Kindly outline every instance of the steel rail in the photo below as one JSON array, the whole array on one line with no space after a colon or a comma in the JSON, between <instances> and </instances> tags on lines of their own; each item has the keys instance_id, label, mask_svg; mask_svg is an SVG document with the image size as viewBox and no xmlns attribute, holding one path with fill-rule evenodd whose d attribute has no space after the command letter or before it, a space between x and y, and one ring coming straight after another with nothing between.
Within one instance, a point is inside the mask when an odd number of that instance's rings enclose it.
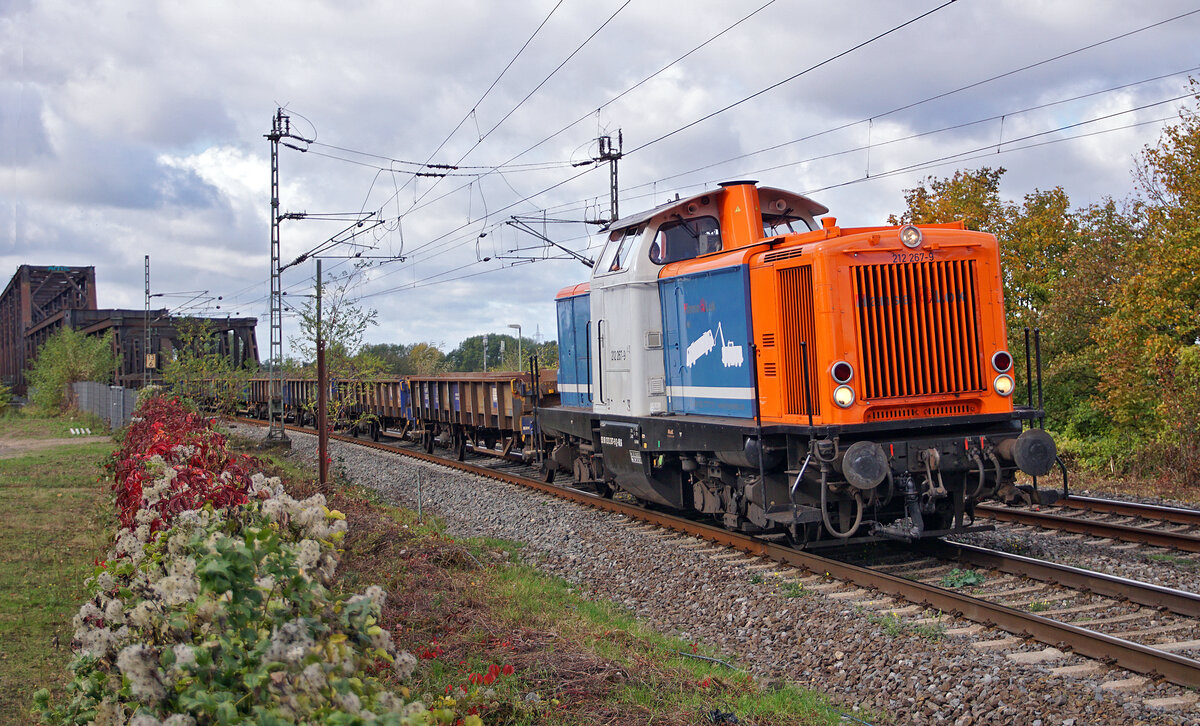
<instances>
[{"instance_id":1,"label":"steel rail","mask_svg":"<svg viewBox=\"0 0 1200 726\"><path fill-rule=\"evenodd\" d=\"M1057 506L1143 518L1164 521L1173 523L1200 526L1200 510L1090 497L1071 495L1054 502Z\"/></svg>"},{"instance_id":2,"label":"steel rail","mask_svg":"<svg viewBox=\"0 0 1200 726\"><path fill-rule=\"evenodd\" d=\"M940 541L936 543L919 545L917 549L923 553L940 558L957 561L1085 591L1104 596L1124 600L1190 617L1200 617L1200 595L1193 593L1117 576L962 543Z\"/></svg>"},{"instance_id":3,"label":"steel rail","mask_svg":"<svg viewBox=\"0 0 1200 726\"><path fill-rule=\"evenodd\" d=\"M1127 525L1100 522L1041 511L1034 511L979 504L974 508L978 515L998 520L1124 541L1135 542L1190 552L1200 552L1200 535L1171 532Z\"/></svg>"},{"instance_id":4,"label":"steel rail","mask_svg":"<svg viewBox=\"0 0 1200 726\"><path fill-rule=\"evenodd\" d=\"M794 549L773 544L717 527L650 510L599 496L449 459L442 459L426 453L338 435L330 435L332 439L411 457L543 492L564 499L712 541L743 552L846 581L860 587L867 587L935 610L960 614L971 621L987 624L1049 645L1068 648L1078 653L1134 672L1161 677L1173 683L1191 688L1200 687L1200 661L1126 640L979 599L964 594ZM304 429L288 426L295 431L312 433Z\"/></svg>"}]
</instances>

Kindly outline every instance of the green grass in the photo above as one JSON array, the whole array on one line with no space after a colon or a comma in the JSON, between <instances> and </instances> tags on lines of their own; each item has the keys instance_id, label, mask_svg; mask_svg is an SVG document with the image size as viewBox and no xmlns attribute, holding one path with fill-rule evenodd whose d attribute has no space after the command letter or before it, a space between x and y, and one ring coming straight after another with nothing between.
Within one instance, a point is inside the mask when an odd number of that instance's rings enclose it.
<instances>
[{"instance_id":1,"label":"green grass","mask_svg":"<svg viewBox=\"0 0 1200 726\"><path fill-rule=\"evenodd\" d=\"M780 587L781 592L785 597L793 598L806 597L810 592L801 584L797 582L784 582Z\"/></svg>"},{"instance_id":2,"label":"green grass","mask_svg":"<svg viewBox=\"0 0 1200 726\"><path fill-rule=\"evenodd\" d=\"M840 715L821 694L787 685L768 691L760 688L744 670L698 643L692 643L653 631L626 610L610 602L586 599L564 580L545 576L529 566L516 564L498 570L494 579L501 618L525 627L555 632L563 642L612 662L619 670L637 675L613 686L604 699L624 714L643 712L647 724L665 718L669 723L686 713L703 720L715 710L734 715L743 723L800 724L839 724ZM726 663L709 661L697 656L722 660Z\"/></svg>"},{"instance_id":3,"label":"green grass","mask_svg":"<svg viewBox=\"0 0 1200 726\"><path fill-rule=\"evenodd\" d=\"M880 614L867 612L866 616L868 621L878 626L888 635L894 637L904 635L915 635L930 640L938 640L945 635L945 627L940 624L913 624L906 621L894 614Z\"/></svg>"},{"instance_id":4,"label":"green grass","mask_svg":"<svg viewBox=\"0 0 1200 726\"><path fill-rule=\"evenodd\" d=\"M103 557L112 535L111 508L98 481L98 465L114 447L109 442L59 446L0 461L0 643L0 723L11 724L29 723L28 709L33 692L47 686L60 698L70 655L71 619L87 595L83 581L92 574L94 557ZM56 437L64 422L20 417L16 428L9 418L0 423L0 438L8 439L40 432Z\"/></svg>"},{"instance_id":5,"label":"green grass","mask_svg":"<svg viewBox=\"0 0 1200 726\"><path fill-rule=\"evenodd\" d=\"M424 559L408 560L414 553L437 552L444 544L427 550L418 542L406 542L400 561L371 560L372 573L402 573L401 578L385 587L420 587L425 610L395 625L419 647L435 638L448 650L445 656L421 660L412 690L430 702L463 683L467 672L484 672L489 665L517 661L517 676L498 679L492 686L499 707L490 714L499 722L515 724L636 723L708 723L713 711L735 715L740 723L809 725L841 723L839 713L822 694L785 685L778 689L763 688L736 663L711 662L698 656L728 661L713 649L655 632L625 609L610 602L589 599L564 579L546 576L520 560L521 543L491 538L456 540L476 560L458 559L448 572L453 584L439 584L435 573L405 574ZM445 524L441 519L386 505L371 490L338 486L346 495L370 502L377 514L404 527L406 532L438 542L445 542ZM341 571L343 587L364 587L373 576L355 572L353 565ZM280 472L310 482L314 473L293 467L273 455L265 456L282 465ZM800 597L809 593L797 583L782 583L780 592L787 597ZM524 699L531 690L539 693L540 703L533 706Z\"/></svg>"},{"instance_id":6,"label":"green grass","mask_svg":"<svg viewBox=\"0 0 1200 726\"><path fill-rule=\"evenodd\" d=\"M31 439L64 438L72 437L70 428L90 428L94 435L101 435L109 433L105 421L91 414L79 412L58 417L50 417L42 416L24 409L18 410L10 410L0 417L0 439Z\"/></svg>"},{"instance_id":7,"label":"green grass","mask_svg":"<svg viewBox=\"0 0 1200 726\"><path fill-rule=\"evenodd\" d=\"M1146 557L1151 561L1186 568L1195 568L1200 566L1196 561L1188 558L1170 554L1160 553L1155 554L1150 554Z\"/></svg>"}]
</instances>

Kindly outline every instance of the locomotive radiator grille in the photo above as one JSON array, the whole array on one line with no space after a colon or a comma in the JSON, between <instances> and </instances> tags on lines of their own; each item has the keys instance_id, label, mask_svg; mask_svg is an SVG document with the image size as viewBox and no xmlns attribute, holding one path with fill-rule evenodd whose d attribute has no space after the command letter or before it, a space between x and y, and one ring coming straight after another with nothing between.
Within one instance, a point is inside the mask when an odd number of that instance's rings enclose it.
<instances>
[{"instance_id":1,"label":"locomotive radiator grille","mask_svg":"<svg viewBox=\"0 0 1200 726\"><path fill-rule=\"evenodd\" d=\"M985 389L981 360L981 347L976 286L976 269L974 260L943 261L864 266L853 268L859 331L859 351L863 369L860 394L867 400L937 394L977 392Z\"/></svg>"},{"instance_id":2,"label":"locomotive radiator grille","mask_svg":"<svg viewBox=\"0 0 1200 726\"><path fill-rule=\"evenodd\" d=\"M807 363L809 375L809 398L814 416L820 415L820 400L817 394L815 327L811 266L807 265L779 270L779 285L781 306L780 356L784 366L786 414L795 415L808 415L804 387L804 358L802 354L801 341L807 344Z\"/></svg>"}]
</instances>

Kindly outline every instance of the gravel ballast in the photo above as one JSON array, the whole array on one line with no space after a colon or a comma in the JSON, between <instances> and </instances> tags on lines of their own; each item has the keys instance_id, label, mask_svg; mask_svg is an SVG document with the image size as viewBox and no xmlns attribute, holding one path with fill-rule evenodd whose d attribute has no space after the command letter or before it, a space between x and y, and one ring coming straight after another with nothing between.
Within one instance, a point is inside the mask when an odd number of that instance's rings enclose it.
<instances>
[{"instance_id":1,"label":"gravel ballast","mask_svg":"<svg viewBox=\"0 0 1200 726\"><path fill-rule=\"evenodd\" d=\"M1188 695L1184 689L1153 679L1126 692L1102 685L1135 674L1101 668L1097 674L1079 678L1051 675L1050 668L1087 662L1071 653L1044 666L1015 664L1008 654L1043 651L1045 646L1028 640L1000 650L985 646L1010 634L986 628L960 638L937 629L971 626L966 620L952 620L945 626L917 628L903 623L919 614L900 619L881 615L872 602L885 596L867 593L853 599L834 597L838 588L814 578L716 550L716 545L634 523L624 517L568 503L537 492L385 452L335 441L330 443L333 460L351 482L374 489L391 503L415 510L419 477L422 509L437 513L455 536L487 536L524 542L523 557L542 571L572 581L591 596L622 604L658 630L718 647L766 681L786 680L826 693L851 713L864 709L888 712L897 723L968 724L1030 724L1034 726L1144 723L1195 724L1197 710L1165 710L1145 705L1144 700ZM291 432L294 456L315 463L315 436Z\"/></svg>"}]
</instances>

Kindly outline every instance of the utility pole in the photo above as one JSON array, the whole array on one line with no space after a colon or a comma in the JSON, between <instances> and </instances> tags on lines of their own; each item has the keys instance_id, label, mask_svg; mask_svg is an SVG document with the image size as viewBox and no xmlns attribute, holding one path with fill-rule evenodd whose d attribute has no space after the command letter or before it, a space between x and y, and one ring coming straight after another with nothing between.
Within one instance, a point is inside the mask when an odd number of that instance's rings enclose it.
<instances>
[{"instance_id":1,"label":"utility pole","mask_svg":"<svg viewBox=\"0 0 1200 726\"><path fill-rule=\"evenodd\" d=\"M271 256L270 361L269 403L270 419L267 440L285 443L289 441L284 429L283 419L284 415L282 397L283 382L282 377L282 299L279 222L286 218L304 218L302 214L280 215L278 157L280 140L285 138L310 143L312 141L292 133L290 126L290 117L282 112L282 108L277 108L271 131L265 137L271 142ZM302 151L307 150L284 142L285 146Z\"/></svg>"},{"instance_id":2,"label":"utility pole","mask_svg":"<svg viewBox=\"0 0 1200 726\"><path fill-rule=\"evenodd\" d=\"M328 404L328 376L325 357L325 342L323 336L321 319L322 313L322 268L321 259L316 259L316 345L318 388L318 409L316 420L318 431L318 456L319 490L324 492L328 485L329 462L327 412Z\"/></svg>"},{"instance_id":3,"label":"utility pole","mask_svg":"<svg viewBox=\"0 0 1200 726\"><path fill-rule=\"evenodd\" d=\"M521 371L523 367L522 332L521 324L508 324L508 327L517 330L518 346L518 359L516 369Z\"/></svg>"},{"instance_id":4,"label":"utility pole","mask_svg":"<svg viewBox=\"0 0 1200 726\"><path fill-rule=\"evenodd\" d=\"M150 382L150 318L150 256L145 254L145 303L144 326L143 357L143 366L144 370L143 381L143 387L147 387Z\"/></svg>"},{"instance_id":5,"label":"utility pole","mask_svg":"<svg viewBox=\"0 0 1200 726\"><path fill-rule=\"evenodd\" d=\"M599 137L599 156L596 161L608 161L610 165L610 224L617 221L619 217L618 206L618 162L622 155L623 143L622 132L618 128L617 145L613 145L612 137L607 135Z\"/></svg>"},{"instance_id":6,"label":"utility pole","mask_svg":"<svg viewBox=\"0 0 1200 726\"><path fill-rule=\"evenodd\" d=\"M486 374L487 370L487 360L488 354L489 336L485 333L483 340L483 370Z\"/></svg>"},{"instance_id":7,"label":"utility pole","mask_svg":"<svg viewBox=\"0 0 1200 726\"><path fill-rule=\"evenodd\" d=\"M290 135L290 118L282 112L282 108L277 108L271 132L265 136L271 144L271 189L270 296L270 334L269 355L270 365L269 388L269 426L266 440L284 442L288 440L283 423L282 384L282 293L280 273L280 240L279 231L280 213L278 156L280 139Z\"/></svg>"}]
</instances>

